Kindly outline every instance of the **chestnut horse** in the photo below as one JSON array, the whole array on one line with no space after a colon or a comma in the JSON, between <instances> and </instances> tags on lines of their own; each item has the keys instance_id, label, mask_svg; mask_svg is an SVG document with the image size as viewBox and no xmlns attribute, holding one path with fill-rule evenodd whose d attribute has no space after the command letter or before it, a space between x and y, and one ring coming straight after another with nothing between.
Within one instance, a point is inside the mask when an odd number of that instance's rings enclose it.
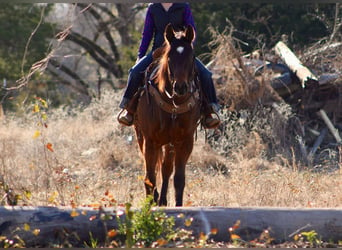
<instances>
[{"instance_id":1,"label":"chestnut horse","mask_svg":"<svg viewBox=\"0 0 342 250\"><path fill-rule=\"evenodd\" d=\"M195 36L193 28L189 25L183 32L175 32L170 24L166 28L164 33L165 43L161 50L161 55L156 66L152 71L152 75L145 80L145 86L137 104L134 120L134 125L140 149L144 157L145 173L145 185L146 195L153 195L155 202L162 206L167 206L167 193L170 175L174 172L175 202L176 206L182 206L183 200L183 193L185 185L185 168L189 157L193 149L194 137L200 118L200 92L195 72L195 58L192 45ZM157 173L161 168L162 184L160 198L156 185Z\"/></svg>"}]
</instances>

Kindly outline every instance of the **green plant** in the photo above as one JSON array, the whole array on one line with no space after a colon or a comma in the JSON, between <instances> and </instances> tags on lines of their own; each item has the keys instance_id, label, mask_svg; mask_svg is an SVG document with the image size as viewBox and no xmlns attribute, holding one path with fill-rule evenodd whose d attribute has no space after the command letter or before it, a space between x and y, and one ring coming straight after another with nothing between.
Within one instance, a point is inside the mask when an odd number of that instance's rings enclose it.
<instances>
[{"instance_id":1,"label":"green plant","mask_svg":"<svg viewBox=\"0 0 342 250\"><path fill-rule=\"evenodd\" d=\"M98 240L94 238L91 232L89 233L90 239L89 245L87 242L84 242L84 245L88 248L97 248L98 246Z\"/></svg>"},{"instance_id":2,"label":"green plant","mask_svg":"<svg viewBox=\"0 0 342 250\"><path fill-rule=\"evenodd\" d=\"M46 142L46 137L43 129L48 127L47 122L47 115L48 103L43 99L39 97L35 97L32 110L35 115L36 113L37 119L37 125L39 128L34 133L33 138L37 139L35 138L41 137L41 140L44 146L44 151L46 155L46 149L47 149L52 152L54 151L52 147L52 143Z\"/></svg>"},{"instance_id":3,"label":"green plant","mask_svg":"<svg viewBox=\"0 0 342 250\"><path fill-rule=\"evenodd\" d=\"M126 203L125 208L126 208L125 213L126 215L125 224L120 224L120 228L121 232L123 230L126 236L126 238L125 243L128 248L132 247L134 243L134 237L133 218L133 212L131 209L131 203Z\"/></svg>"},{"instance_id":4,"label":"green plant","mask_svg":"<svg viewBox=\"0 0 342 250\"><path fill-rule=\"evenodd\" d=\"M318 235L316 231L314 230L310 230L312 231L305 232L301 232L301 235L305 237L308 242L309 242L311 246L315 246L321 243L322 242L318 239Z\"/></svg>"},{"instance_id":5,"label":"green plant","mask_svg":"<svg viewBox=\"0 0 342 250\"><path fill-rule=\"evenodd\" d=\"M58 156L55 151L53 144L48 137L48 133L47 129L49 128L48 121L48 112L49 106L47 101L39 97L35 97L32 105L32 109L36 122L37 129L35 131L33 135L33 139L39 141L38 148L39 158L43 159L37 162L37 166L41 171L41 173L44 173L45 178L44 182L46 194L46 201L50 204L57 205L61 203L65 204L65 198L63 192L66 184L71 182L71 176L67 168L59 161Z\"/></svg>"},{"instance_id":6,"label":"green plant","mask_svg":"<svg viewBox=\"0 0 342 250\"><path fill-rule=\"evenodd\" d=\"M240 244L241 240L240 236L236 233L236 230L240 227L241 221L239 220L237 220L233 226L228 229L229 235L230 233L230 238L234 246L238 246Z\"/></svg>"},{"instance_id":7,"label":"green plant","mask_svg":"<svg viewBox=\"0 0 342 250\"><path fill-rule=\"evenodd\" d=\"M0 192L1 196L3 191L4 194L1 199L0 201L0 205L11 205L13 206L18 204L18 200L20 200L20 195L15 193L13 189L6 183L5 183L4 179L0 174Z\"/></svg>"},{"instance_id":8,"label":"green plant","mask_svg":"<svg viewBox=\"0 0 342 250\"><path fill-rule=\"evenodd\" d=\"M147 197L143 202L140 210L134 211L131 210L131 204L127 203L126 206L126 216L124 221L118 220L119 228L119 233L124 234L126 237L125 243L127 247L132 247L133 245L137 245L146 247L150 247L155 241L159 245L164 244L170 240L174 237L174 228L175 223L173 217L169 217L162 211L154 209L155 204L152 197Z\"/></svg>"},{"instance_id":9,"label":"green plant","mask_svg":"<svg viewBox=\"0 0 342 250\"><path fill-rule=\"evenodd\" d=\"M8 237L4 236L0 236L0 247L3 248L25 248L25 242L17 235L16 235L12 238L14 239L9 239Z\"/></svg>"}]
</instances>

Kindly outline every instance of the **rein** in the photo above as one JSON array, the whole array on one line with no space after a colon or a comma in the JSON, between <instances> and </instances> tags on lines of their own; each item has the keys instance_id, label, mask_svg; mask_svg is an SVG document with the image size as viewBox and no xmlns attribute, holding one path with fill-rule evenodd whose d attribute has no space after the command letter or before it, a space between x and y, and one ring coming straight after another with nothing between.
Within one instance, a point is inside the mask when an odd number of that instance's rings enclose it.
<instances>
[{"instance_id":1,"label":"rein","mask_svg":"<svg viewBox=\"0 0 342 250\"><path fill-rule=\"evenodd\" d=\"M162 110L173 115L182 114L191 111L195 106L197 102L201 99L199 89L195 87L193 83L191 85L191 90L188 94L188 97L180 104L175 105L173 99L171 103L172 96L168 96L169 95L165 90L165 92L168 97L166 101L159 91L152 82L160 66L157 62L158 58L155 59L155 60L145 72L145 80L146 78L145 85L146 89L149 96L153 97L156 102Z\"/></svg>"},{"instance_id":2,"label":"rein","mask_svg":"<svg viewBox=\"0 0 342 250\"><path fill-rule=\"evenodd\" d=\"M164 100L159 91L154 87L150 85L149 85L148 89L148 93L152 96L161 109L168 113L173 114L180 114L185 113L192 110L193 109L200 98L200 96L198 90L197 90L191 94L189 96L184 102L178 105L174 105L173 103L169 103L168 101Z\"/></svg>"}]
</instances>

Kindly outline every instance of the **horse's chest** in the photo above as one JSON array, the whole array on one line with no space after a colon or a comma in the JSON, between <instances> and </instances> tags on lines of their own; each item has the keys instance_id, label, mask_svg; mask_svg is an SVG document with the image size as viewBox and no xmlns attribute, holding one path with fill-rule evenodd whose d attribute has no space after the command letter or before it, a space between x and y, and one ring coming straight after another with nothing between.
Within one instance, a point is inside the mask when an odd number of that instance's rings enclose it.
<instances>
[{"instance_id":1,"label":"horse's chest","mask_svg":"<svg viewBox=\"0 0 342 250\"><path fill-rule=\"evenodd\" d=\"M169 142L174 143L186 140L193 135L194 131L194 128L188 126L180 121L177 121L177 119L173 120L169 120L164 122L166 123L160 123L158 127L154 132L152 136L156 139L155 140L162 144L171 143Z\"/></svg>"},{"instance_id":2,"label":"horse's chest","mask_svg":"<svg viewBox=\"0 0 342 250\"><path fill-rule=\"evenodd\" d=\"M153 98L149 99L146 98L146 95L144 95L139 99L139 104L137 109L136 124L141 132L142 136L148 141L152 141L158 144L163 145L170 143L176 143L186 141L193 138L194 133L197 127L197 123L199 119L200 115L199 106L197 105L194 106L193 110L180 114L171 114L163 110L159 105Z\"/></svg>"}]
</instances>

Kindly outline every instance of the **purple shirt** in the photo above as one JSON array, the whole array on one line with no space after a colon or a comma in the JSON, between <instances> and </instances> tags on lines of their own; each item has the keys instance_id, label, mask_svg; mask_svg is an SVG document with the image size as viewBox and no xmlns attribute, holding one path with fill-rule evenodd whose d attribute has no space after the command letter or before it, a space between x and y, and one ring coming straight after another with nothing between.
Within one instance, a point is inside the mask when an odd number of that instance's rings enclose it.
<instances>
[{"instance_id":1,"label":"purple shirt","mask_svg":"<svg viewBox=\"0 0 342 250\"><path fill-rule=\"evenodd\" d=\"M152 50L156 49L156 48L161 46L161 40L163 40L160 33L163 33L165 28L161 31L157 28L153 14L152 7L161 7L165 13L165 18L162 15L160 18L168 19L168 14L172 13L173 7L177 8L177 3L173 4L167 12L162 6L160 2L155 4L150 4L147 10L145 19L144 28L142 34L142 38L139 49L138 53L138 57L141 58L145 55L153 38L154 42ZM196 30L191 10L189 4L184 4L183 22L183 26L191 25ZM161 6L155 6L159 4Z\"/></svg>"}]
</instances>

